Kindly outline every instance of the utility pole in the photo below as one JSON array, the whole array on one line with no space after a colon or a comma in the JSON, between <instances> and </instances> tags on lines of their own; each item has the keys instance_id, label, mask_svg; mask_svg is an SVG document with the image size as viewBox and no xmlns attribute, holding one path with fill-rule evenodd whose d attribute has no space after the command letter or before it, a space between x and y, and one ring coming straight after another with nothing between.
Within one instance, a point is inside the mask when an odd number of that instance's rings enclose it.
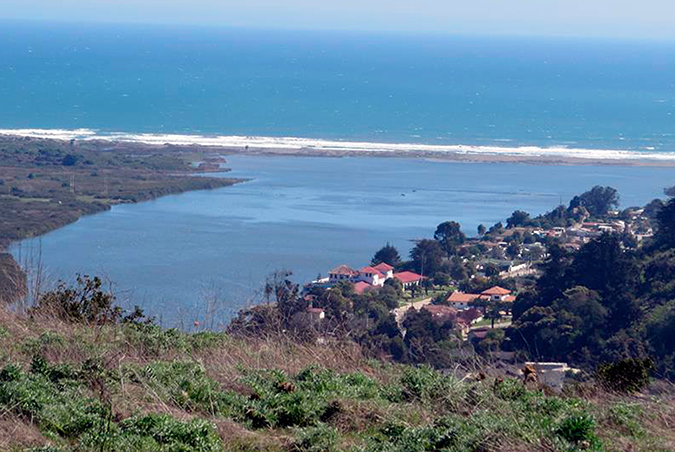
<instances>
[{"instance_id":1,"label":"utility pole","mask_svg":"<svg viewBox=\"0 0 675 452\"><path fill-rule=\"evenodd\" d=\"M71 194L74 194L75 192L75 175L73 174L71 174L70 181L70 190Z\"/></svg>"}]
</instances>

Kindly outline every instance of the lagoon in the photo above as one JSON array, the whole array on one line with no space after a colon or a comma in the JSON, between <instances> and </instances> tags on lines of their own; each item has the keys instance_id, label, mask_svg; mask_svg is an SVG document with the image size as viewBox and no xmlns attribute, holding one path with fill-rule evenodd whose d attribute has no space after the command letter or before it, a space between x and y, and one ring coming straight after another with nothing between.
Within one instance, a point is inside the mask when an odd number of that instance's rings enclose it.
<instances>
[{"instance_id":1,"label":"lagoon","mask_svg":"<svg viewBox=\"0 0 675 452\"><path fill-rule=\"evenodd\" d=\"M536 215L547 211L596 185L610 185L620 190L622 207L644 204L663 194L663 188L674 184L672 168L601 166L571 166L442 162L419 159L354 157L350 158L245 156L236 155L226 158L233 171L222 176L252 179L233 187L174 195L139 204L115 206L111 211L91 216L44 236L15 244L9 249L20 263L40 254L48 279L53 283L60 279L70 282L77 273L103 276L110 281L121 305L128 307L138 304L165 325L185 328L196 320L215 328L225 325L238 310L261 299L260 292L266 277L279 268L291 270L297 282L306 282L340 264L364 266L376 250L390 241L406 256L416 239L432 236L438 222L458 220L467 234L473 236L479 224L491 225L506 218L518 208Z\"/></svg>"}]
</instances>

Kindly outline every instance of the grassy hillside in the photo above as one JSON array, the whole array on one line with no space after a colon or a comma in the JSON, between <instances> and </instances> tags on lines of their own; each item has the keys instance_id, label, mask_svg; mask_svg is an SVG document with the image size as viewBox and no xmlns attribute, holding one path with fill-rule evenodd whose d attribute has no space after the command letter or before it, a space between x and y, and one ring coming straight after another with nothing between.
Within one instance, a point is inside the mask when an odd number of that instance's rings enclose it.
<instances>
[{"instance_id":1,"label":"grassy hillside","mask_svg":"<svg viewBox=\"0 0 675 452\"><path fill-rule=\"evenodd\" d=\"M467 378L462 381L428 368L389 364L366 359L354 344L331 343L320 346L301 346L282 339L240 339L219 333L186 334L143 324L88 326L39 317L31 319L0 312L0 450L81 451L241 451L248 450L277 451L414 451L433 450L466 451L675 450L675 404L670 387L660 395L621 396L605 393L589 383L560 393L534 386L526 387L521 381Z\"/></svg>"}]
</instances>

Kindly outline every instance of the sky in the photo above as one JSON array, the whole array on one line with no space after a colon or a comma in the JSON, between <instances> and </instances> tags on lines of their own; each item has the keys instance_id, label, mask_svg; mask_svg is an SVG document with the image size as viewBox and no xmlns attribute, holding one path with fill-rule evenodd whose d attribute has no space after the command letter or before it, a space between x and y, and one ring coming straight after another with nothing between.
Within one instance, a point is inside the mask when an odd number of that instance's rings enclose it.
<instances>
[{"instance_id":1,"label":"sky","mask_svg":"<svg viewBox=\"0 0 675 452\"><path fill-rule=\"evenodd\" d=\"M560 36L661 39L675 40L675 0L216 0L0 0L0 18L93 22L204 25L239 27L295 29L319 29L490 35L549 35Z\"/></svg>"}]
</instances>

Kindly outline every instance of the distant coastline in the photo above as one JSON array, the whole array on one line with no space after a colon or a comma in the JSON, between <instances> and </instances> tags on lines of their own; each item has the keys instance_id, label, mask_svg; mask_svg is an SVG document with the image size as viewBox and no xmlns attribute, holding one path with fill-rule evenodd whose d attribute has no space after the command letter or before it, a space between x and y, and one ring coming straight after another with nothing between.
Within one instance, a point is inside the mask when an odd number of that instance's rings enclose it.
<instances>
[{"instance_id":1,"label":"distant coastline","mask_svg":"<svg viewBox=\"0 0 675 452\"><path fill-rule=\"evenodd\" d=\"M439 145L404 143L386 143L326 140L291 137L207 136L203 135L103 133L90 129L0 129L0 136L65 141L85 141L93 144L97 142L144 145L153 147L174 146L184 148L198 148L203 151L221 152L225 154L241 153L248 154L317 156L352 156L413 157L465 162L498 163L520 163L562 165L584 165L661 166L675 166L675 152L661 152L629 150L571 148L560 146L556 147L475 145Z\"/></svg>"}]
</instances>

